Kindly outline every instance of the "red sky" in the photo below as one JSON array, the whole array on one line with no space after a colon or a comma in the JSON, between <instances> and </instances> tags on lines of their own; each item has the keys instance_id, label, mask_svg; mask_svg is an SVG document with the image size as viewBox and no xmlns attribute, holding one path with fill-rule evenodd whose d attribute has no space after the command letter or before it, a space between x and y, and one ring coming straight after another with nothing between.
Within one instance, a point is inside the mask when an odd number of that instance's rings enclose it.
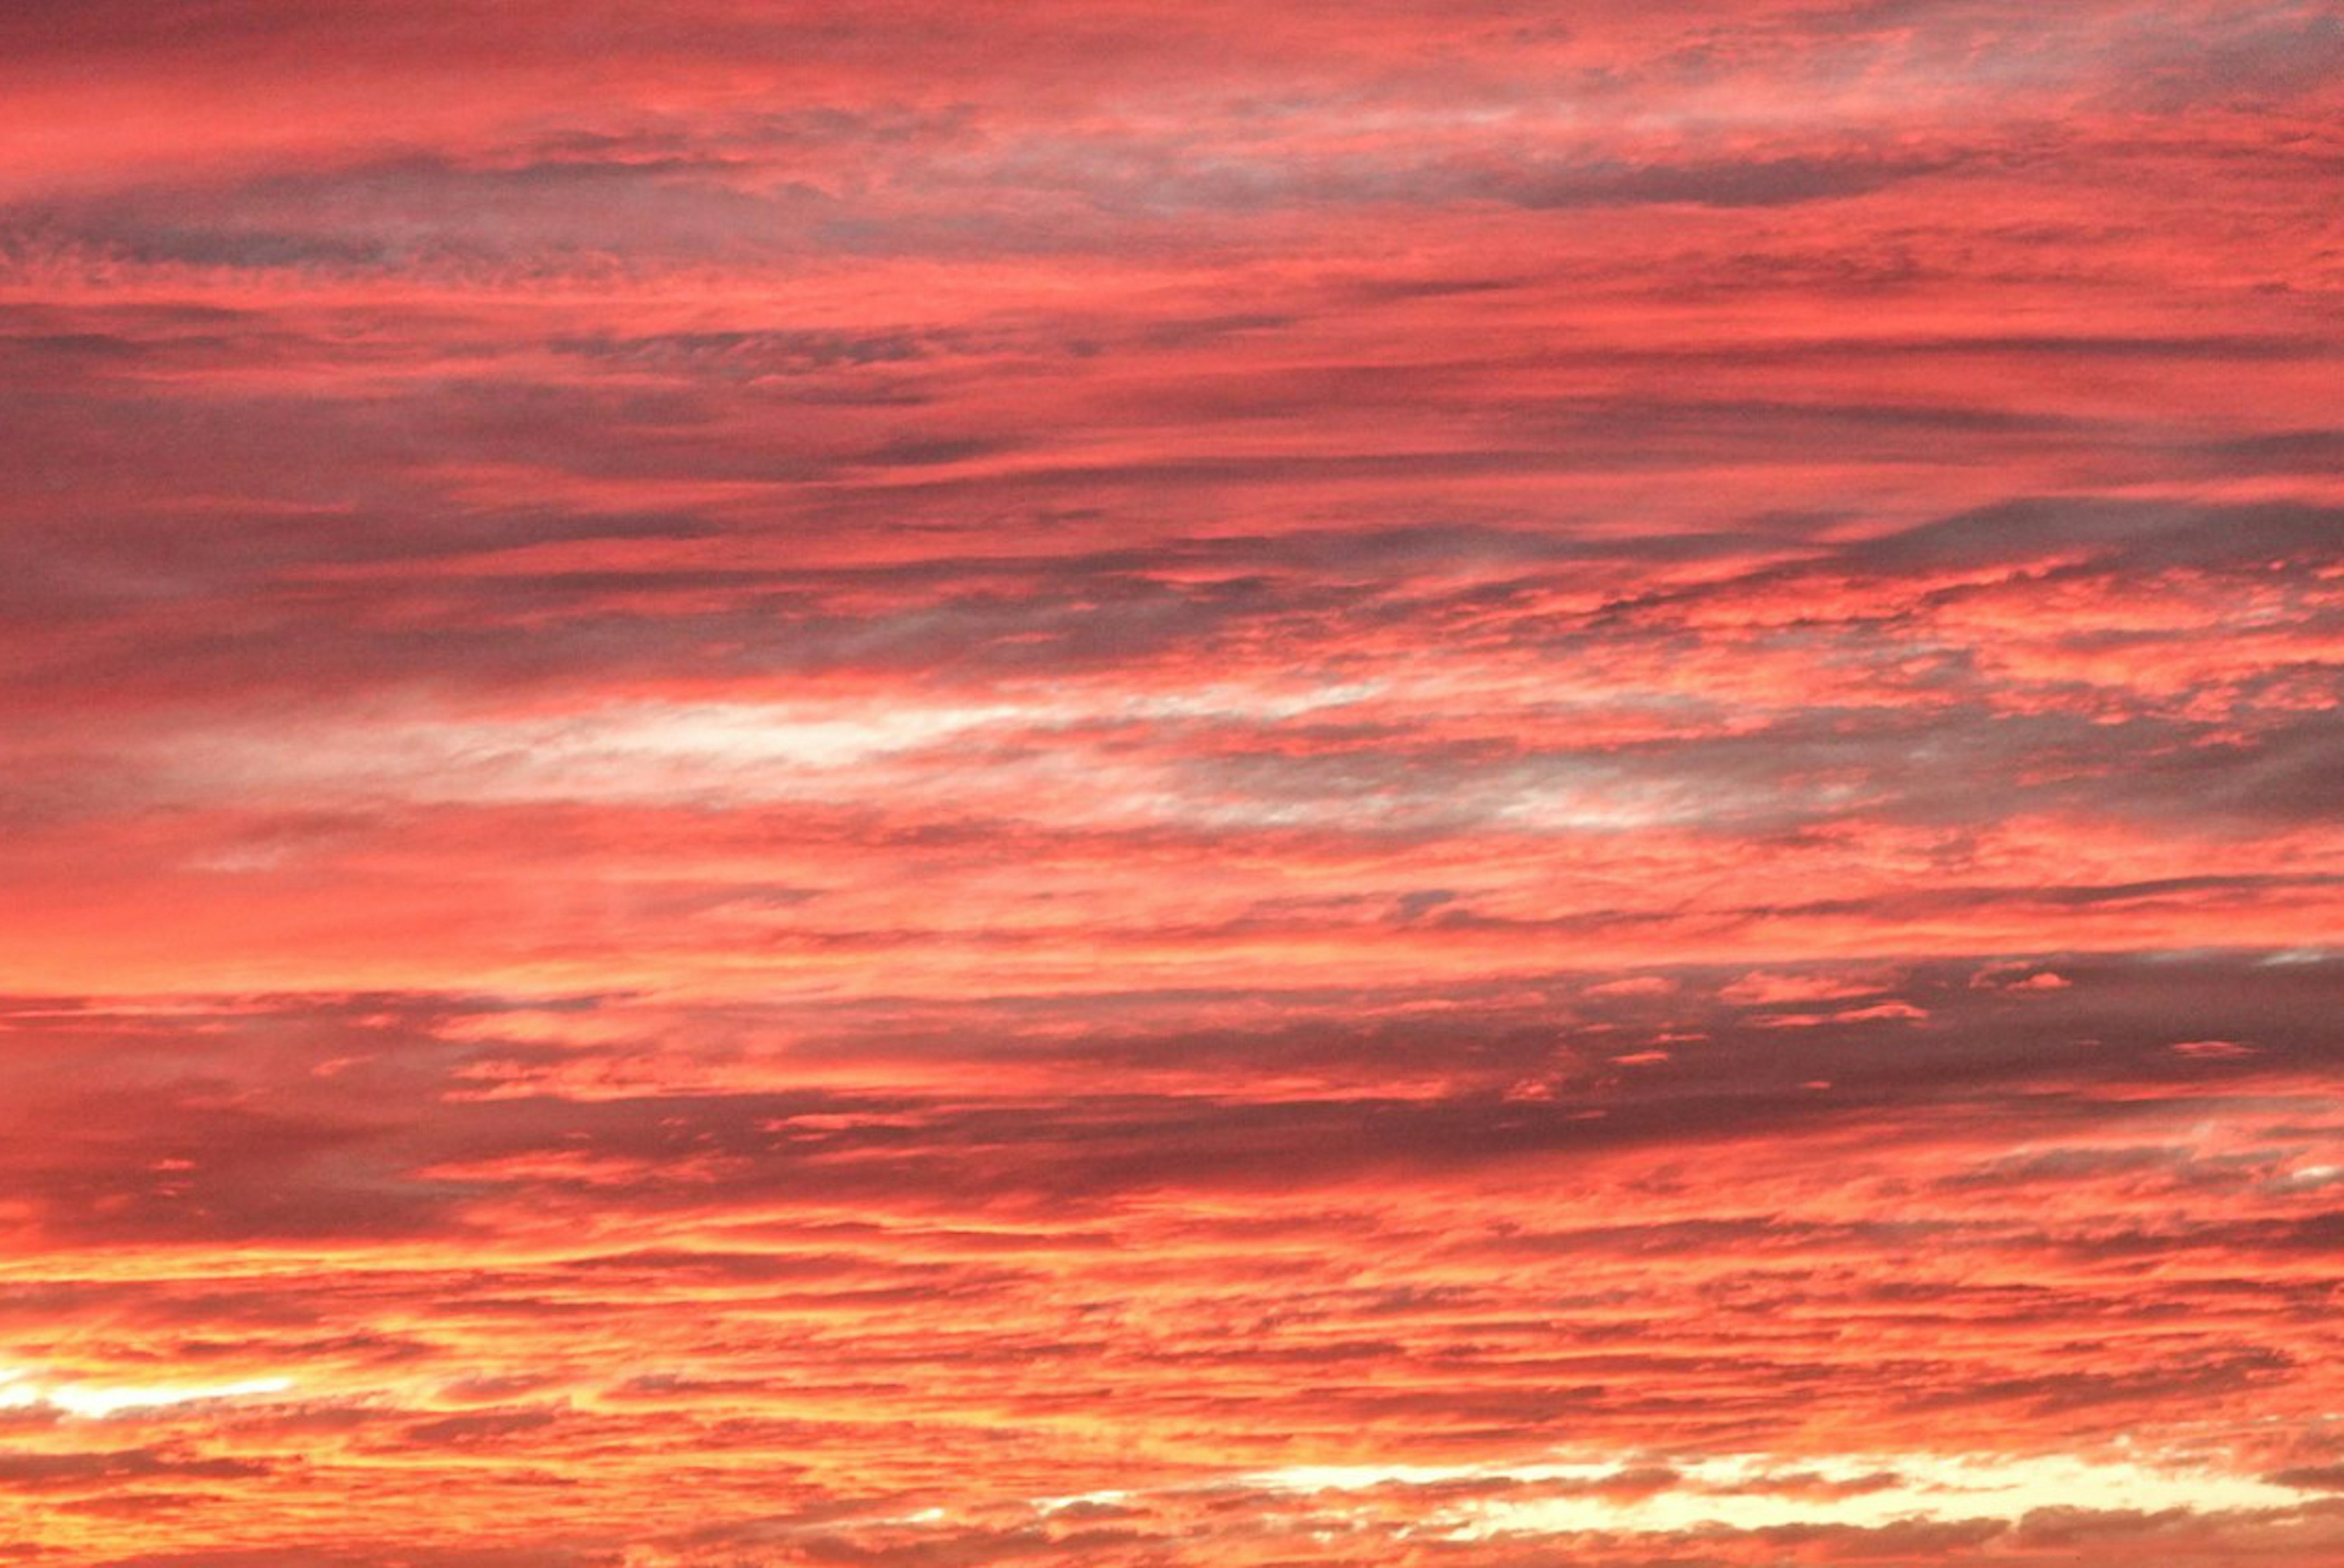
<instances>
[{"instance_id":1,"label":"red sky","mask_svg":"<svg viewBox=\"0 0 2344 1568\"><path fill-rule=\"evenodd\" d=\"M99 1568L1769 1567L1808 1563L2320 1568L2344 1557L2344 23L2325 5L2194 0L1332 3L80 0L0 15L0 1563Z\"/></svg>"}]
</instances>

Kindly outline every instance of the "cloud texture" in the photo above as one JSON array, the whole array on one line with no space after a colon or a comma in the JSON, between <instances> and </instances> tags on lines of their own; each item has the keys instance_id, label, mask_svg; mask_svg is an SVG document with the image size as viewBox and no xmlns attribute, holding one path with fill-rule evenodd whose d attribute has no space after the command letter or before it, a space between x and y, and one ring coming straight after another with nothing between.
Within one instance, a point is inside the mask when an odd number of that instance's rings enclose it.
<instances>
[{"instance_id":1,"label":"cloud texture","mask_svg":"<svg viewBox=\"0 0 2344 1568\"><path fill-rule=\"evenodd\" d=\"M2317 1568L2344 1557L2344 339L2343 28L2325 5L2200 0L1754 0L1725 5L1031 0L1013 5L80 0L0 16L0 1562L115 1568L764 1568L773 1564L1735 1568L1816 1563Z\"/></svg>"}]
</instances>

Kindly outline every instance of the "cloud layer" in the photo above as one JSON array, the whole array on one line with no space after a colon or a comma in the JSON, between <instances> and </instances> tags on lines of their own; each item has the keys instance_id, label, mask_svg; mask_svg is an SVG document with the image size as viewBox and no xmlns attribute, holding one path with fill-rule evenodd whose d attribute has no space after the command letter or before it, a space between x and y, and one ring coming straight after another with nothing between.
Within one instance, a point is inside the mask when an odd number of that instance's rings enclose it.
<instances>
[{"instance_id":1,"label":"cloud layer","mask_svg":"<svg viewBox=\"0 0 2344 1568\"><path fill-rule=\"evenodd\" d=\"M1611 5L506 5L83 2L0 11L0 1562L118 1568L742 1568L753 1564L2060 1564L2309 1568L2344 1557L2339 1321L2344 1242L2344 460L2335 204L2344 30L2318 5L1923 0Z\"/></svg>"}]
</instances>

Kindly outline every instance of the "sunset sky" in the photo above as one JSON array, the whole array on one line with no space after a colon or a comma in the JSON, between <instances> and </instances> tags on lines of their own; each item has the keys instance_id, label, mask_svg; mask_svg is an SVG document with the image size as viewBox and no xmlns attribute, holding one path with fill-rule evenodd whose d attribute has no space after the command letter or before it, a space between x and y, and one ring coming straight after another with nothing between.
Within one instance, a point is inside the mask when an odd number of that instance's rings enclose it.
<instances>
[{"instance_id":1,"label":"sunset sky","mask_svg":"<svg viewBox=\"0 0 2344 1568\"><path fill-rule=\"evenodd\" d=\"M47 1568L2334 1568L2344 1531L2344 14L2299 0L59 0L0 9L0 1563Z\"/></svg>"}]
</instances>

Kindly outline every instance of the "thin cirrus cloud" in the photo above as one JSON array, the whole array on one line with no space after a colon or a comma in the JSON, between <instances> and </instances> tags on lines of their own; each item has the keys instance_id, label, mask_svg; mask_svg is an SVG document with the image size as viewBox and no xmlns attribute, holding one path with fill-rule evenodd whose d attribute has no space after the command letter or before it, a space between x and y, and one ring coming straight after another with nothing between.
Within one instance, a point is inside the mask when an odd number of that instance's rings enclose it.
<instances>
[{"instance_id":1,"label":"thin cirrus cloud","mask_svg":"<svg viewBox=\"0 0 2344 1568\"><path fill-rule=\"evenodd\" d=\"M2313 5L1906 3L1578 7L1355 5L125 5L0 15L0 1559L133 1568L735 1568L743 1563L2162 1563L2310 1568L2344 1553L2334 1313L2344 1209L2335 1017L2344 994L2344 526L2331 205L2342 32Z\"/></svg>"}]
</instances>

